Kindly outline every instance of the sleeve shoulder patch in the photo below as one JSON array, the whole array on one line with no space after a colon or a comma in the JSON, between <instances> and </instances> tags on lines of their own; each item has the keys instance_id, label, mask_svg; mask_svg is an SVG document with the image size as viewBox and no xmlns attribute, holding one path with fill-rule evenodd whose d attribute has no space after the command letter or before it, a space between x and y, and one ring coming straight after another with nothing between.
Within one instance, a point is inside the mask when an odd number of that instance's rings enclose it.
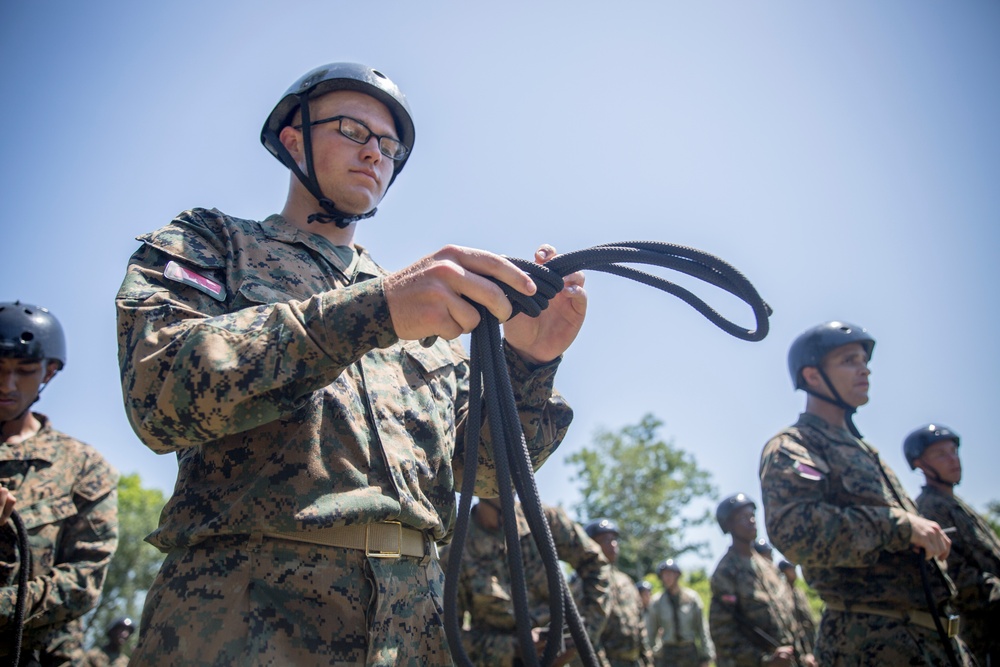
<instances>
[{"instance_id":1,"label":"sleeve shoulder patch","mask_svg":"<svg viewBox=\"0 0 1000 667\"><path fill-rule=\"evenodd\" d=\"M806 447L802 439L795 433L786 431L781 435L778 450L780 454L791 459L793 470L802 478L814 481L821 480L830 473L830 468L826 461L813 451Z\"/></svg>"},{"instance_id":2,"label":"sleeve shoulder patch","mask_svg":"<svg viewBox=\"0 0 1000 667\"><path fill-rule=\"evenodd\" d=\"M165 266L163 274L165 278L190 286L207 294L218 301L225 301L227 294L225 286L195 271L180 264L171 259Z\"/></svg>"}]
</instances>

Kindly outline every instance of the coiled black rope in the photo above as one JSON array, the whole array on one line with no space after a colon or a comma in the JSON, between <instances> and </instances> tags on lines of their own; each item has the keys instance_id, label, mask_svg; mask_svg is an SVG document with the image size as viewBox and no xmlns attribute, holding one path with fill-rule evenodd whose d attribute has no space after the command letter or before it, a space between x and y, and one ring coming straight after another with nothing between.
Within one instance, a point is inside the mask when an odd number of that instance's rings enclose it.
<instances>
[{"instance_id":1,"label":"coiled black rope","mask_svg":"<svg viewBox=\"0 0 1000 667\"><path fill-rule=\"evenodd\" d=\"M22 519L15 510L11 515L11 519L14 524L20 561L18 576L17 593L13 623L14 641L12 666L17 667L20 663L20 658L22 646L28 586L30 577L32 560L30 555L27 531Z\"/></svg>"},{"instance_id":2,"label":"coiled black rope","mask_svg":"<svg viewBox=\"0 0 1000 667\"><path fill-rule=\"evenodd\" d=\"M932 616L936 631L940 639L943 644L950 663L953 667L962 667L954 651L951 640L945 631L941 621L939 609L935 603L930 579L929 568L926 557L926 553L924 549L920 549L917 555L919 562L919 567L922 585L927 602L930 614Z\"/></svg>"},{"instance_id":3,"label":"coiled black rope","mask_svg":"<svg viewBox=\"0 0 1000 667\"><path fill-rule=\"evenodd\" d=\"M516 492L545 567L549 593L550 622L541 664L549 666L564 649L563 628L567 626L582 660L587 667L599 665L593 648L561 572L549 526L544 516L505 361L499 321L483 307L475 303L482 319L472 334L470 348L471 365L470 396L464 443L465 463L458 514L445 576L445 630L453 656L458 664L472 666L461 642L461 627L457 612L457 588L462 556L467 537L476 477L483 408L485 404L493 451L512 586L512 594L521 659L529 667L540 665L534 646L520 544L516 528L514 496ZM514 315L523 312L535 318L563 288L563 277L582 270L600 271L625 277L679 297L727 333L744 340L758 341L766 337L771 310L750 282L734 267L714 256L695 249L659 242L628 242L603 245L559 255L543 265L519 259L507 259L531 275L538 289L530 298L495 280L514 306ZM688 290L658 276L633 268L633 264L653 265L687 274L727 291L750 305L757 324L753 330L731 323Z\"/></svg>"}]
</instances>

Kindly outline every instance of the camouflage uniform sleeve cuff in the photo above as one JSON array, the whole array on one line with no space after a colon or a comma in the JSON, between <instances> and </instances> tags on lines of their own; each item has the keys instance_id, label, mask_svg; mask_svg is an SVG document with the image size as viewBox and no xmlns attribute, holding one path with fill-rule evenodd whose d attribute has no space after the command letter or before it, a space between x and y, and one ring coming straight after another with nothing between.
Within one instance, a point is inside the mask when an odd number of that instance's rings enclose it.
<instances>
[{"instance_id":1,"label":"camouflage uniform sleeve cuff","mask_svg":"<svg viewBox=\"0 0 1000 667\"><path fill-rule=\"evenodd\" d=\"M905 550L909 548L912 535L912 526L907 512L901 508L890 508L890 515L895 527L890 536L890 541L885 550L893 553Z\"/></svg>"},{"instance_id":2,"label":"camouflage uniform sleeve cuff","mask_svg":"<svg viewBox=\"0 0 1000 667\"><path fill-rule=\"evenodd\" d=\"M329 356L346 366L371 349L389 347L399 340L394 330L384 292L382 279L373 279L344 288L332 290L322 295L322 317L323 331L319 336L322 346Z\"/></svg>"},{"instance_id":3,"label":"camouflage uniform sleeve cuff","mask_svg":"<svg viewBox=\"0 0 1000 667\"><path fill-rule=\"evenodd\" d=\"M529 363L504 340L503 347L511 379L514 395L518 405L525 406L541 407L548 401L552 394L555 374L562 359L562 355L549 362L539 365Z\"/></svg>"}]
</instances>

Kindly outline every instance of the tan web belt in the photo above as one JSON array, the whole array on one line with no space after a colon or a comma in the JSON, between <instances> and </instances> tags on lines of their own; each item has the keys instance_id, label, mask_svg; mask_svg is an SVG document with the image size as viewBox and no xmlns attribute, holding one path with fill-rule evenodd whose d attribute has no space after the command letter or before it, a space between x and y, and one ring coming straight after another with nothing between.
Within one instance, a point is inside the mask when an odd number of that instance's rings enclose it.
<instances>
[{"instance_id":1,"label":"tan web belt","mask_svg":"<svg viewBox=\"0 0 1000 667\"><path fill-rule=\"evenodd\" d=\"M405 527L401 523L391 521L379 523L329 527L305 532L284 533L280 532L264 532L262 536L318 545L363 550L368 557L383 558L398 558L402 556L438 558L437 544L422 531Z\"/></svg>"},{"instance_id":2,"label":"tan web belt","mask_svg":"<svg viewBox=\"0 0 1000 667\"><path fill-rule=\"evenodd\" d=\"M847 605L837 602L826 602L827 608L835 611L878 615L891 618L932 630L936 630L933 617L930 613L918 610L908 610L904 611L874 608L866 605ZM956 637L959 633L960 619L959 615L942 615L940 620L948 638Z\"/></svg>"}]
</instances>

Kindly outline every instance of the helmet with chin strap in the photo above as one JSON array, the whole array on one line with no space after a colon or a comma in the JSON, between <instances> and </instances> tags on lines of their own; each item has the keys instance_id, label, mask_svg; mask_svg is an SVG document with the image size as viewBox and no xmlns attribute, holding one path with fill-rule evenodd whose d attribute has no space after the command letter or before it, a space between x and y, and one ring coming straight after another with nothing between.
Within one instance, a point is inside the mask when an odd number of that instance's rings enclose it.
<instances>
[{"instance_id":1,"label":"helmet with chin strap","mask_svg":"<svg viewBox=\"0 0 1000 667\"><path fill-rule=\"evenodd\" d=\"M16 301L0 303L0 357L27 359L43 361L48 360L56 361L61 370L65 365L67 356L65 338L62 327L57 319L45 308Z\"/></svg>"},{"instance_id":2,"label":"helmet with chin strap","mask_svg":"<svg viewBox=\"0 0 1000 667\"><path fill-rule=\"evenodd\" d=\"M916 466L916 460L920 458L929 446L940 441L953 440L957 446L961 443L958 435L946 426L932 423L923 426L913 431L904 440L904 455L912 471Z\"/></svg>"},{"instance_id":3,"label":"helmet with chin strap","mask_svg":"<svg viewBox=\"0 0 1000 667\"><path fill-rule=\"evenodd\" d=\"M851 419L857 408L846 403L831 382L822 366L822 360L830 352L837 348L853 343L859 343L863 348L870 361L876 341L863 327L840 321L830 321L811 328L796 338L789 350L788 357L788 369L796 389L801 389L813 396L843 409L848 427L855 436L862 437ZM832 398L810 389L801 372L807 367L816 367L832 394Z\"/></svg>"},{"instance_id":4,"label":"helmet with chin strap","mask_svg":"<svg viewBox=\"0 0 1000 667\"><path fill-rule=\"evenodd\" d=\"M383 103L392 115L400 141L411 151L415 140L415 130L409 106L405 96L391 80L378 70L357 63L330 63L316 68L305 74L288 89L266 119L261 132L261 141L268 151L292 171L319 203L324 212L309 216L309 221L334 222L340 227L345 227L354 222L371 217L377 209L355 215L339 210L334 202L323 194L312 165L313 161L309 101L331 92L344 90L364 93ZM290 124L296 110L301 110L303 139L307 171L302 170L278 138L281 130ZM410 151L402 159L394 161L394 169L386 191L404 167Z\"/></svg>"}]
</instances>

